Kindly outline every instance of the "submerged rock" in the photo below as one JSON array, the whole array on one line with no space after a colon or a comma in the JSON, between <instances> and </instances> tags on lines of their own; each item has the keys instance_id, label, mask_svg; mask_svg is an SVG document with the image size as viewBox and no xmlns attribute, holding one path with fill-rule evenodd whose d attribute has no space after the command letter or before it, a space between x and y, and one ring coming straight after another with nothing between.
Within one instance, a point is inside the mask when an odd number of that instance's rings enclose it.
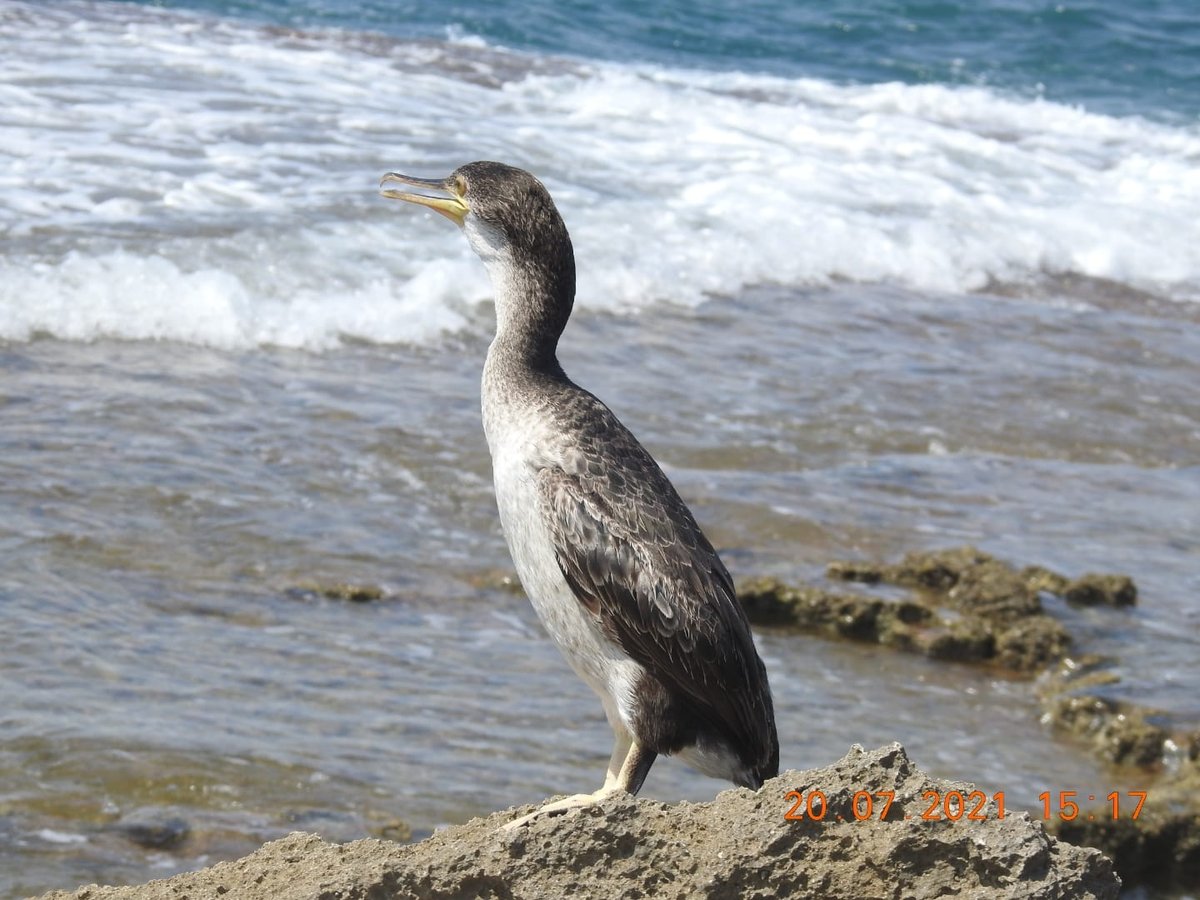
<instances>
[{"instance_id":1,"label":"submerged rock","mask_svg":"<svg viewBox=\"0 0 1200 900\"><path fill-rule=\"evenodd\" d=\"M822 769L786 772L757 791L727 790L711 802L666 804L618 794L595 807L537 820L512 834L498 829L529 808L498 813L440 831L421 843L403 846L368 839L337 847L311 835L293 834L241 860L132 888L89 888L46 895L44 900L154 900L179 897L298 898L406 897L441 898L730 898L961 897L1116 899L1119 883L1109 860L1098 852L1059 842L1027 814L1000 815L993 797L978 805L978 820L922 817L931 806L926 793L971 795L973 785L936 781L915 767L898 743L869 752L855 746L841 761Z\"/></svg>"},{"instance_id":2,"label":"submerged rock","mask_svg":"<svg viewBox=\"0 0 1200 900\"><path fill-rule=\"evenodd\" d=\"M135 810L123 816L109 827L132 842L146 849L161 850L175 850L182 846L191 835L191 827L185 818L163 810L147 808Z\"/></svg>"},{"instance_id":3,"label":"submerged rock","mask_svg":"<svg viewBox=\"0 0 1200 900\"><path fill-rule=\"evenodd\" d=\"M367 584L304 582L287 589L286 593L299 598L307 597L311 598L315 597L359 603L375 602L385 598L386 592L379 586Z\"/></svg>"},{"instance_id":4,"label":"submerged rock","mask_svg":"<svg viewBox=\"0 0 1200 900\"><path fill-rule=\"evenodd\" d=\"M518 596L524 596L525 592L516 573L507 569L490 569L485 571L468 576L467 581L475 588L486 590L497 590Z\"/></svg>"}]
</instances>

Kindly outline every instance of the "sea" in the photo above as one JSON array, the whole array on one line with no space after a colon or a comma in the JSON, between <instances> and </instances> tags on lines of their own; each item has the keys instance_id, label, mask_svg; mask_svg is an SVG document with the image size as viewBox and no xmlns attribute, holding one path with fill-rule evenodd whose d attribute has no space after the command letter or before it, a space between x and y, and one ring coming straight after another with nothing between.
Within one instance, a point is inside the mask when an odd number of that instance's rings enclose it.
<instances>
[{"instance_id":1,"label":"sea","mask_svg":"<svg viewBox=\"0 0 1200 900\"><path fill-rule=\"evenodd\" d=\"M598 701L569 671L518 590L497 520L479 411L479 373L495 320L484 270L450 222L377 194L385 171L439 178L472 159L498 159L533 171L552 192L576 245L580 292L559 356L569 374L604 399L661 461L736 577L822 583L825 563L972 544L1017 565L1130 574L1141 592L1134 609L1075 609L1045 598L1075 636L1075 654L1100 654L1120 679L1103 690L1181 730L1200 728L1200 22L1192 0L1037 2L1033 0L664 0L462 0L453 4L374 0L0 1L0 898L89 883L135 883L236 857L294 829L346 840L377 834L418 837L481 813L599 786L612 740ZM972 782L1040 818L1039 793L1136 789L1142 774L1111 768L1042 721L1034 680L763 628L757 638L773 684L785 769L826 766L852 746L900 742L931 775ZM643 792L656 800L708 800L726 786L660 759Z\"/></svg>"}]
</instances>

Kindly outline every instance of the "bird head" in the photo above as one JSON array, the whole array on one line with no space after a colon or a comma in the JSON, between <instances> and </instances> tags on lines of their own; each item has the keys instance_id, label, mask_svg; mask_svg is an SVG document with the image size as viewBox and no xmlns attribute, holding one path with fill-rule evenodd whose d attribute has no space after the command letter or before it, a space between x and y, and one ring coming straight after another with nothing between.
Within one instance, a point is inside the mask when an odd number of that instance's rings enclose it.
<instances>
[{"instance_id":1,"label":"bird head","mask_svg":"<svg viewBox=\"0 0 1200 900\"><path fill-rule=\"evenodd\" d=\"M473 249L488 264L499 255L511 254L535 260L549 260L571 250L566 228L547 190L538 179L524 170L496 162L480 161L461 166L444 179L424 179L392 172L382 177L381 188L392 183L418 188L420 192L390 188L382 189L382 196L427 206L463 228Z\"/></svg>"}]
</instances>

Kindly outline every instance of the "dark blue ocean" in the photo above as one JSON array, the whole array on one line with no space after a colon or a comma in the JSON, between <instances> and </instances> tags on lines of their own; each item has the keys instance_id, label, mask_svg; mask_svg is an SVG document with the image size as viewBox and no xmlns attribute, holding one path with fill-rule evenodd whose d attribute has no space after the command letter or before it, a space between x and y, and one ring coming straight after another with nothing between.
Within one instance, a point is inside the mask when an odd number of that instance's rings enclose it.
<instances>
[{"instance_id":1,"label":"dark blue ocean","mask_svg":"<svg viewBox=\"0 0 1200 900\"><path fill-rule=\"evenodd\" d=\"M377 31L403 38L444 38L449 30L522 52L690 68L827 79L842 84L900 83L986 86L1027 98L1041 97L1111 114L1193 121L1200 111L1200 10L1187 0L1129 3L1112 0L1062 3L984 0L980 2L823 2L675 0L649 5L631 0L608 3L503 0L499 2L452 3L291 0L188 0L154 4L299 28L329 27Z\"/></svg>"}]
</instances>

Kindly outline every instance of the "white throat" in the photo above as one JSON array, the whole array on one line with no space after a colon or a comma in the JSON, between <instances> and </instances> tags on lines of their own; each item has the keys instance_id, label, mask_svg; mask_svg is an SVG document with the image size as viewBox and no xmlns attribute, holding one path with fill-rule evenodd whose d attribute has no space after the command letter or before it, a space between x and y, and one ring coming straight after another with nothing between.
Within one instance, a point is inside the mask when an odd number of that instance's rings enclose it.
<instances>
[{"instance_id":1,"label":"white throat","mask_svg":"<svg viewBox=\"0 0 1200 900\"><path fill-rule=\"evenodd\" d=\"M472 214L467 215L463 227L470 245L486 267L493 290L497 322L497 337L507 332L510 327L515 300L526 287L522 273L515 263L508 241L500 231Z\"/></svg>"}]
</instances>

